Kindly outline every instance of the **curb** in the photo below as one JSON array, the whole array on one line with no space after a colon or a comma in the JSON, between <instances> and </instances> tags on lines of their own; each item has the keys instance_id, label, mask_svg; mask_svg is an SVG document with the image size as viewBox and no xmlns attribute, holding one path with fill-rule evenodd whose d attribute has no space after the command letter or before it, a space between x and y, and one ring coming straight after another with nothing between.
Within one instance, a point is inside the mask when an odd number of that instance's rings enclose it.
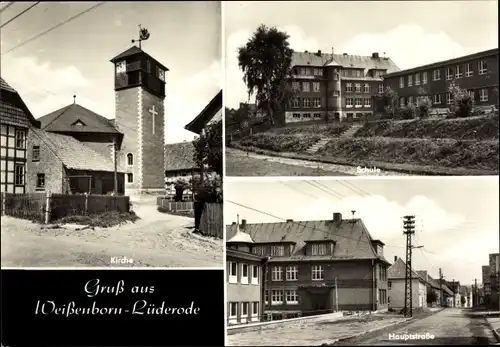
<instances>
[{"instance_id":1,"label":"curb","mask_svg":"<svg viewBox=\"0 0 500 347\"><path fill-rule=\"evenodd\" d=\"M488 327L489 327L493 334L498 344L499 342L500 344L500 335L494 328L488 320L487 317L487 315L484 315L483 317Z\"/></svg>"},{"instance_id":2,"label":"curb","mask_svg":"<svg viewBox=\"0 0 500 347\"><path fill-rule=\"evenodd\" d=\"M414 317L411 317L398 322L384 325L384 326L373 328L369 330L362 333L351 335L337 339L324 343L318 346L330 346L335 344L336 343L344 341L355 338L374 332L385 329L389 327L404 323L405 323L414 319Z\"/></svg>"},{"instance_id":3,"label":"curb","mask_svg":"<svg viewBox=\"0 0 500 347\"><path fill-rule=\"evenodd\" d=\"M498 175L498 172L486 172L482 170L471 169L469 173L464 173L454 168L445 168L445 167L437 169L433 168L422 168L417 170L401 168L396 167L396 168L389 167L383 163L379 163L361 162L357 165L340 160L333 160L302 155L297 153L287 154L261 149L250 147L242 146L238 144L233 144L230 146L225 147L245 151L249 151L258 154L284 158L300 160L330 164L348 166L355 168L359 166L372 167L376 167L383 170L403 173L411 175L434 176L479 176Z\"/></svg>"}]
</instances>

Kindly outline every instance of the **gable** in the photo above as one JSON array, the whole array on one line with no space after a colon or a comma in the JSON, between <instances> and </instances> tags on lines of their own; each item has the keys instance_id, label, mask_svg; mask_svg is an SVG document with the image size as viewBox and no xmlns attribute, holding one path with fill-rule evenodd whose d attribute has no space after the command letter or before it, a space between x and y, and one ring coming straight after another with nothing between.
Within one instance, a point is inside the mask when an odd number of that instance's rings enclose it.
<instances>
[{"instance_id":1,"label":"gable","mask_svg":"<svg viewBox=\"0 0 500 347\"><path fill-rule=\"evenodd\" d=\"M38 119L41 123L42 130L43 129L50 132L61 132L65 133L78 132L99 133L120 134L113 122L102 116L77 104L72 104L57 110ZM82 123L85 126L81 126Z\"/></svg>"},{"instance_id":2,"label":"gable","mask_svg":"<svg viewBox=\"0 0 500 347\"><path fill-rule=\"evenodd\" d=\"M27 127L31 125L36 128L40 128L40 122L37 121L32 114L17 91L8 84L4 79L0 77L0 114L2 123Z\"/></svg>"},{"instance_id":3,"label":"gable","mask_svg":"<svg viewBox=\"0 0 500 347\"><path fill-rule=\"evenodd\" d=\"M185 129L195 133L200 134L203 128L208 124L220 113L220 119L222 119L222 89L207 105L201 112L198 116L185 126Z\"/></svg>"}]
</instances>

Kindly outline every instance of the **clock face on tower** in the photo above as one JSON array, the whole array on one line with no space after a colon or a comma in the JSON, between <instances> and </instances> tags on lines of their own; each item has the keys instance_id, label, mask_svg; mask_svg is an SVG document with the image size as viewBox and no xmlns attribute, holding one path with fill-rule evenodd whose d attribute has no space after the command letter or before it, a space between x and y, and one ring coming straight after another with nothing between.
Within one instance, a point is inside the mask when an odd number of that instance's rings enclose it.
<instances>
[{"instance_id":1,"label":"clock face on tower","mask_svg":"<svg viewBox=\"0 0 500 347\"><path fill-rule=\"evenodd\" d=\"M161 81L165 82L165 71L159 68L158 69L158 77Z\"/></svg>"},{"instance_id":2,"label":"clock face on tower","mask_svg":"<svg viewBox=\"0 0 500 347\"><path fill-rule=\"evenodd\" d=\"M126 63L125 61L121 61L116 64L116 73L122 73L126 72Z\"/></svg>"}]
</instances>

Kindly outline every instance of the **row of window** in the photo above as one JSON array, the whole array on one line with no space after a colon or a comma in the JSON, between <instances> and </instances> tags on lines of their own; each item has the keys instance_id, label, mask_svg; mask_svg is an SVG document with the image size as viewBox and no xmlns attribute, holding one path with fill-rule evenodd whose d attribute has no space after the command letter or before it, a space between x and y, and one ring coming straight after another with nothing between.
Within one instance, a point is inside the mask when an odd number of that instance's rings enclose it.
<instances>
[{"instance_id":1,"label":"row of window","mask_svg":"<svg viewBox=\"0 0 500 347\"><path fill-rule=\"evenodd\" d=\"M417 103L418 99L425 96L416 97L410 96L405 99L405 97L400 97L400 107L404 106L407 104L412 104ZM479 90L479 98L480 102L488 102L488 89L484 88ZM433 94L432 97L432 104L442 104L443 101L442 96L444 94ZM454 104L454 99L452 93L446 93L446 104ZM475 99L475 91L473 90L466 91L471 97Z\"/></svg>"},{"instance_id":2,"label":"row of window","mask_svg":"<svg viewBox=\"0 0 500 347\"><path fill-rule=\"evenodd\" d=\"M312 91L315 92L320 92L320 82L316 82L302 81L304 82L293 81L292 83L292 87L293 91L311 92L311 83L312 85Z\"/></svg>"},{"instance_id":3,"label":"row of window","mask_svg":"<svg viewBox=\"0 0 500 347\"><path fill-rule=\"evenodd\" d=\"M270 304L273 305L282 305L284 304L295 305L299 304L299 296L297 290L293 289L287 290L275 289L277 290L265 290L265 304L269 306L269 299L271 299Z\"/></svg>"},{"instance_id":4,"label":"row of window","mask_svg":"<svg viewBox=\"0 0 500 347\"><path fill-rule=\"evenodd\" d=\"M236 284L236 283L245 284L259 285L259 279L260 265L251 265L243 263L229 262L229 283Z\"/></svg>"},{"instance_id":5,"label":"row of window","mask_svg":"<svg viewBox=\"0 0 500 347\"><path fill-rule=\"evenodd\" d=\"M411 75L407 76L407 86L410 87L414 85L418 87L421 83L424 85L428 83L427 72L423 72L421 73L416 73L415 75ZM459 79L464 77L464 70L462 65L458 65L454 67L450 67L446 68L446 80ZM488 70L487 65L487 61L483 60L478 62L478 67L477 69L478 75L482 75L487 74ZM474 73L473 64L468 62L465 66L465 77L472 77ZM441 80L441 69L435 69L432 73L433 81ZM399 82L400 89L405 87L405 82L404 77L400 77ZM413 81L413 76L415 78Z\"/></svg>"},{"instance_id":6,"label":"row of window","mask_svg":"<svg viewBox=\"0 0 500 347\"><path fill-rule=\"evenodd\" d=\"M302 119L306 120L315 119L322 119L323 117L324 116L320 113L313 113L311 117L311 113L293 113L292 116L295 119Z\"/></svg>"},{"instance_id":7,"label":"row of window","mask_svg":"<svg viewBox=\"0 0 500 347\"><path fill-rule=\"evenodd\" d=\"M360 93L362 92L367 93L371 93L371 88L370 84L366 84L362 85L361 83L346 83L346 84L345 88L346 92L355 92ZM378 87L378 92L383 94L384 88L383 84L379 84Z\"/></svg>"},{"instance_id":8,"label":"row of window","mask_svg":"<svg viewBox=\"0 0 500 347\"><path fill-rule=\"evenodd\" d=\"M284 281L282 280L290 281L294 281L298 280L298 266L294 265L292 266L273 266L271 269L271 277L272 281ZM313 265L311 268L311 276L312 280L324 280L324 270L322 265Z\"/></svg>"},{"instance_id":9,"label":"row of window","mask_svg":"<svg viewBox=\"0 0 500 347\"><path fill-rule=\"evenodd\" d=\"M302 103L302 108L320 108L321 106L321 98L311 98L303 97L305 98L294 97L292 101L292 107L295 108L300 108Z\"/></svg>"},{"instance_id":10,"label":"row of window","mask_svg":"<svg viewBox=\"0 0 500 347\"><path fill-rule=\"evenodd\" d=\"M345 98L345 104L347 108L354 107L371 107L371 98Z\"/></svg>"},{"instance_id":11,"label":"row of window","mask_svg":"<svg viewBox=\"0 0 500 347\"><path fill-rule=\"evenodd\" d=\"M390 298L388 298L387 294L387 290L385 289L379 289L379 303L380 305L384 305L388 303L390 303Z\"/></svg>"},{"instance_id":12,"label":"row of window","mask_svg":"<svg viewBox=\"0 0 500 347\"><path fill-rule=\"evenodd\" d=\"M259 312L259 302L258 301L254 302L229 302L229 318L238 318L238 322L243 322L244 324L244 319L247 318L251 319L253 321L258 320Z\"/></svg>"},{"instance_id":13,"label":"row of window","mask_svg":"<svg viewBox=\"0 0 500 347\"><path fill-rule=\"evenodd\" d=\"M309 68L304 67L296 69L295 68L295 73L302 76L323 76L323 69L319 68Z\"/></svg>"}]
</instances>

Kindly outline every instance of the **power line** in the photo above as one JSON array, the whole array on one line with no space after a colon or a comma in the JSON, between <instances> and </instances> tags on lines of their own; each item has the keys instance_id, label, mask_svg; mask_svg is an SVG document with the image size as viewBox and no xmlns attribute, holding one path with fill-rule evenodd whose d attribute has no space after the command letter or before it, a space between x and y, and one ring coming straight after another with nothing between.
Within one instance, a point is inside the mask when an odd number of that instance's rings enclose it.
<instances>
[{"instance_id":1,"label":"power line","mask_svg":"<svg viewBox=\"0 0 500 347\"><path fill-rule=\"evenodd\" d=\"M7 9L15 3L16 2L10 2L6 5L1 9L0 8L0 13L1 13Z\"/></svg>"},{"instance_id":2,"label":"power line","mask_svg":"<svg viewBox=\"0 0 500 347\"><path fill-rule=\"evenodd\" d=\"M35 3L12 18L0 26L0 29L4 27L27 12L40 3L40 1L39 1ZM6 9L9 5L8 5L2 9L2 11Z\"/></svg>"},{"instance_id":3,"label":"power line","mask_svg":"<svg viewBox=\"0 0 500 347\"><path fill-rule=\"evenodd\" d=\"M336 182L351 190L357 194L363 197L366 197L371 196L371 195L360 188L349 182L344 180L345 183L341 182L343 181L338 181Z\"/></svg>"},{"instance_id":4,"label":"power line","mask_svg":"<svg viewBox=\"0 0 500 347\"><path fill-rule=\"evenodd\" d=\"M231 203L233 204L255 212L286 222L288 220L285 219L277 216L266 212L261 211L257 209L229 200L225 200L225 202ZM303 226L305 230L306 228L324 233L326 235L331 235L331 233L325 230L312 226L308 225L303 222L293 221L289 221L290 222L299 225ZM349 237L340 235L336 235L337 237L352 240L358 242L362 242L366 243L371 244L371 242ZM385 245L386 247L399 248L404 248L406 247L391 245Z\"/></svg>"},{"instance_id":5,"label":"power line","mask_svg":"<svg viewBox=\"0 0 500 347\"><path fill-rule=\"evenodd\" d=\"M3 55L11 52L16 49L21 47L37 39L58 28L66 24L87 13L105 4L107 2L101 2L89 8L62 22L31 38L10 49L5 52L1 53L0 55Z\"/></svg>"}]
</instances>

